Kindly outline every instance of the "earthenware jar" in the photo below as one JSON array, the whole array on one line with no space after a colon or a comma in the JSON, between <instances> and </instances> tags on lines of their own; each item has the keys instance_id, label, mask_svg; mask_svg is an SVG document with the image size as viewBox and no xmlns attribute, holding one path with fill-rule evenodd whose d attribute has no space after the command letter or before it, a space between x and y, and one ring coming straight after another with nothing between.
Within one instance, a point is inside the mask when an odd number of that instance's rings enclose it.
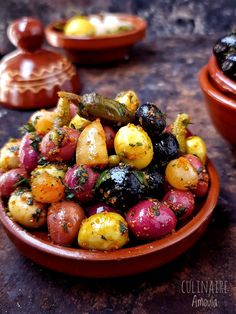
<instances>
[{"instance_id":1,"label":"earthenware jar","mask_svg":"<svg viewBox=\"0 0 236 314\"><path fill-rule=\"evenodd\" d=\"M10 40L18 49L3 58L0 67L0 103L7 107L15 109L34 109L52 107L56 105L58 97L56 92L63 90L73 92L78 92L79 88L79 79L75 67L64 57L59 54L49 50L41 48L44 41L44 29L42 24L36 19L29 17L24 17L12 23L8 29L8 36Z\"/></svg>"},{"instance_id":2,"label":"earthenware jar","mask_svg":"<svg viewBox=\"0 0 236 314\"><path fill-rule=\"evenodd\" d=\"M221 70L218 65L215 56L212 55L209 60L208 64L203 67L200 72L199 79L200 86L202 90L205 97L206 105L210 116L214 125L217 130L231 145L236 146L236 82L227 77Z\"/></svg>"}]
</instances>

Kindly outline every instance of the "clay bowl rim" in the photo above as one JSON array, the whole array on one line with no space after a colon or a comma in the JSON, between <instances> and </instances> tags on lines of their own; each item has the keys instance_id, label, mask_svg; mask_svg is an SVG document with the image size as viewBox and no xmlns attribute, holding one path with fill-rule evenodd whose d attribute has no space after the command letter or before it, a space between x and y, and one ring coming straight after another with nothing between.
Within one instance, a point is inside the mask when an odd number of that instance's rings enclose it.
<instances>
[{"instance_id":1,"label":"clay bowl rim","mask_svg":"<svg viewBox=\"0 0 236 314\"><path fill-rule=\"evenodd\" d=\"M218 105L220 104L226 108L236 112L236 100L233 99L229 97L215 88L210 81L208 67L208 65L206 65L200 70L199 75L199 80L200 86L204 92L217 101Z\"/></svg>"},{"instance_id":2,"label":"clay bowl rim","mask_svg":"<svg viewBox=\"0 0 236 314\"><path fill-rule=\"evenodd\" d=\"M26 245L50 255L54 255L54 257L60 257L67 258L71 260L83 261L87 260L97 262L121 260L126 260L146 256L152 253L156 253L168 248L189 237L199 229L203 223L210 218L218 200L220 185L219 179L217 171L212 162L208 158L207 163L207 167L210 179L210 184L208 193L203 205L197 214L184 226L174 233L162 239L130 248L124 248L114 251L102 252L104 251L92 251L76 248L71 248L59 246L38 238L10 219L5 212L2 202L0 204L0 220L7 231L16 240Z\"/></svg>"},{"instance_id":3,"label":"clay bowl rim","mask_svg":"<svg viewBox=\"0 0 236 314\"><path fill-rule=\"evenodd\" d=\"M236 82L226 76L220 68L217 63L216 57L212 54L209 59L208 66L208 71L211 78L215 83L220 90L224 92L231 93L235 95L236 95Z\"/></svg>"},{"instance_id":4,"label":"clay bowl rim","mask_svg":"<svg viewBox=\"0 0 236 314\"><path fill-rule=\"evenodd\" d=\"M60 20L53 22L49 24L45 27L45 34L49 44L55 47L66 49L83 50L102 50L112 48L117 48L125 46L130 46L137 42L145 37L147 26L147 22L142 18L134 15L124 14L111 14L124 20L129 21L134 25L134 29L116 34L101 35L92 37L88 37L70 36L66 35L62 32L55 30L55 26L59 24L65 24L66 20Z\"/></svg>"}]
</instances>

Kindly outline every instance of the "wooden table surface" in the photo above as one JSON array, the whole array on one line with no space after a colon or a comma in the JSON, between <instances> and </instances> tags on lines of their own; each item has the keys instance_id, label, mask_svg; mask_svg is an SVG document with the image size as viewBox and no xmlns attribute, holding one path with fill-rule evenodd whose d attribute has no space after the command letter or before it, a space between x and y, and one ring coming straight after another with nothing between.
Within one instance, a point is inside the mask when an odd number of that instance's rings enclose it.
<instances>
[{"instance_id":1,"label":"wooden table surface","mask_svg":"<svg viewBox=\"0 0 236 314\"><path fill-rule=\"evenodd\" d=\"M214 38L195 37L191 39L176 38L160 39L153 41L147 41L135 47L132 57L129 61L113 65L97 67L79 68L82 84L82 92L94 91L109 96L113 96L121 90L130 89L136 90L142 102L155 102L160 108L166 112L170 121L178 112L186 112L190 114L192 121L191 130L204 138L208 147L208 154L217 168L221 181L221 188L219 201L210 224L205 234L193 248L176 260L160 268L147 273L125 278L99 280L76 278L50 271L35 264L21 255L7 237L0 224L0 313L140 313L235 313L235 301L236 291L235 282L236 224L236 154L215 130L211 123L205 107L203 97L198 84L198 72L208 59ZM8 137L16 137L18 133L18 127L25 122L32 113L14 111L0 108L0 145L2 146ZM208 286L207 290L196 291L197 286ZM223 281L224 289L219 290L215 289ZM209 292L210 284L214 289Z\"/></svg>"}]
</instances>

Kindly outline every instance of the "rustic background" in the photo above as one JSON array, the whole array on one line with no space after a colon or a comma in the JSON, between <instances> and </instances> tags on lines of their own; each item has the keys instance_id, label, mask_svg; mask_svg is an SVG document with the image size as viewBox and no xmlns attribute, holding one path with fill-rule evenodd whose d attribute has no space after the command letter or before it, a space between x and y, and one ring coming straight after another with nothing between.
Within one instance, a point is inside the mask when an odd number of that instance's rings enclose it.
<instances>
[{"instance_id":1,"label":"rustic background","mask_svg":"<svg viewBox=\"0 0 236 314\"><path fill-rule=\"evenodd\" d=\"M45 314L72 313L107 314L111 313L158 314L207 313L222 314L235 313L236 295L235 277L236 229L236 207L235 202L236 180L236 151L229 146L214 129L207 112L198 82L198 72L207 61L213 44L219 36L231 30L236 22L236 0L197 0L193 1L169 0L150 1L146 0L99 0L95 1L55 0L0 0L0 53L4 54L12 48L6 38L5 31L9 22L24 15L32 15L38 17L46 24L59 18L72 16L76 11L95 12L105 11L118 12L128 12L136 14L147 19L149 26L146 39L135 47L131 59L117 64L79 69L82 85L82 92L96 91L107 96L114 96L118 91L129 88L135 89L143 102L151 101L156 103L168 116L171 121L178 112L188 112L192 119L191 130L204 138L208 146L209 156L217 168L221 181L221 188L219 200L210 224L206 232L196 245L178 259L159 269L132 277L115 279L95 280L76 278L53 272L37 265L22 256L10 241L0 224L0 313ZM227 294L212 295L219 302L216 308L201 307L197 308L192 307L193 294L182 294L181 289L182 280L204 281L215 280L227 280ZM21 112L0 108L0 147L10 137L18 136L18 127L27 121L32 112ZM207 297L199 293L198 297Z\"/></svg>"},{"instance_id":2,"label":"rustic background","mask_svg":"<svg viewBox=\"0 0 236 314\"><path fill-rule=\"evenodd\" d=\"M176 36L211 35L217 33L223 33L232 29L236 24L235 15L236 17L236 0L192 0L155 0L153 1L141 0L55 0L0 0L0 54L4 54L13 49L6 37L6 29L11 21L22 16L34 16L39 18L45 25L57 19L70 17L77 12L92 13L97 13L103 11L133 13L147 19L149 25L148 38L168 36Z\"/></svg>"}]
</instances>

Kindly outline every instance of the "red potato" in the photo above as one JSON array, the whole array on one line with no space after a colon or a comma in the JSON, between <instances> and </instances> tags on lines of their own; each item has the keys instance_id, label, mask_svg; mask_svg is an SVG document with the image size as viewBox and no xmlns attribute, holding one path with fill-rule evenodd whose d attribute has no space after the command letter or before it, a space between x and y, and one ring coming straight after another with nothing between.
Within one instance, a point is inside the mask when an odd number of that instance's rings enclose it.
<instances>
[{"instance_id":1,"label":"red potato","mask_svg":"<svg viewBox=\"0 0 236 314\"><path fill-rule=\"evenodd\" d=\"M47 133L43 138L41 143L40 144L40 150L43 156L48 160L53 162L54 161L70 161L73 157L75 154L76 149L77 141L81 133L74 129L72 129L66 126L63 126L65 127L55 129Z\"/></svg>"},{"instance_id":2,"label":"red potato","mask_svg":"<svg viewBox=\"0 0 236 314\"><path fill-rule=\"evenodd\" d=\"M74 103L70 103L70 112L71 120L78 112L78 108Z\"/></svg>"},{"instance_id":3,"label":"red potato","mask_svg":"<svg viewBox=\"0 0 236 314\"><path fill-rule=\"evenodd\" d=\"M87 166L79 166L75 165L67 171L64 179L64 183L65 185L68 189L79 201L83 202L87 202L93 199L94 195L94 188L99 174L89 167Z\"/></svg>"},{"instance_id":4,"label":"red potato","mask_svg":"<svg viewBox=\"0 0 236 314\"><path fill-rule=\"evenodd\" d=\"M106 143L107 149L109 152L114 150L114 140L116 133L112 127L108 126L104 125L106 126L103 126L104 132L105 130Z\"/></svg>"},{"instance_id":5,"label":"red potato","mask_svg":"<svg viewBox=\"0 0 236 314\"><path fill-rule=\"evenodd\" d=\"M195 204L194 199L194 195L189 191L184 191L173 189L172 190L166 193L162 200L174 213L179 220L184 220L190 216L193 212Z\"/></svg>"},{"instance_id":6,"label":"red potato","mask_svg":"<svg viewBox=\"0 0 236 314\"><path fill-rule=\"evenodd\" d=\"M55 203L50 206L48 210L47 223L50 236L53 242L58 243L56 244L67 246L72 244L77 237L81 223L85 216L84 211L80 205L72 201L63 201L61 202Z\"/></svg>"},{"instance_id":7,"label":"red potato","mask_svg":"<svg viewBox=\"0 0 236 314\"><path fill-rule=\"evenodd\" d=\"M117 209L111 207L104 203L100 203L92 205L86 209L86 211L89 217L90 216L103 212L112 212L119 213Z\"/></svg>"},{"instance_id":8,"label":"red potato","mask_svg":"<svg viewBox=\"0 0 236 314\"><path fill-rule=\"evenodd\" d=\"M3 197L8 198L16 188L23 184L27 181L28 177L28 175L25 169L19 168L15 169L13 169L8 171L4 173L0 176L0 195Z\"/></svg>"},{"instance_id":9,"label":"red potato","mask_svg":"<svg viewBox=\"0 0 236 314\"><path fill-rule=\"evenodd\" d=\"M40 140L41 142L41 137L37 135L34 133L28 133L23 136L19 149L19 155L20 161L22 165L26 170L26 171L30 172L32 171L37 167L39 158L39 150L38 148Z\"/></svg>"},{"instance_id":10,"label":"red potato","mask_svg":"<svg viewBox=\"0 0 236 314\"><path fill-rule=\"evenodd\" d=\"M194 194L199 197L204 197L207 193L209 185L209 176L206 170L206 169L202 163L202 162L197 156L189 154L185 155L185 157L186 158L187 158L195 169L197 170L198 176L198 182L196 187L193 191Z\"/></svg>"},{"instance_id":11,"label":"red potato","mask_svg":"<svg viewBox=\"0 0 236 314\"><path fill-rule=\"evenodd\" d=\"M170 233L175 229L177 222L176 216L174 214L171 209L164 204L155 199L148 199L139 202L136 205L129 209L126 215L126 220L128 224L130 230L134 235L134 236L140 240L149 241L158 239L163 237Z\"/></svg>"}]
</instances>

